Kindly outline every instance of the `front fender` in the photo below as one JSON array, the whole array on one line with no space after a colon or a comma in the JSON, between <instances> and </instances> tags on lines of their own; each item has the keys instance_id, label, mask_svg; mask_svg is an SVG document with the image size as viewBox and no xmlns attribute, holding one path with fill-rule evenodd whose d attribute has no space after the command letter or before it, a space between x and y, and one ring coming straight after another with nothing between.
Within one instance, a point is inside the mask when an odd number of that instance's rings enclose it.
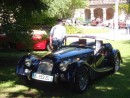
<instances>
[{"instance_id":1,"label":"front fender","mask_svg":"<svg viewBox=\"0 0 130 98\"><path fill-rule=\"evenodd\" d=\"M31 71L35 70L35 68L36 70L40 61L41 60L36 57L37 56L31 55L26 55L22 57L21 57L18 62L16 68L16 74L23 75L27 76L30 72L31 74ZM31 60L31 66L29 67L28 68L25 64L25 59L27 58ZM28 70L28 72L24 71L27 70Z\"/></svg>"}]
</instances>

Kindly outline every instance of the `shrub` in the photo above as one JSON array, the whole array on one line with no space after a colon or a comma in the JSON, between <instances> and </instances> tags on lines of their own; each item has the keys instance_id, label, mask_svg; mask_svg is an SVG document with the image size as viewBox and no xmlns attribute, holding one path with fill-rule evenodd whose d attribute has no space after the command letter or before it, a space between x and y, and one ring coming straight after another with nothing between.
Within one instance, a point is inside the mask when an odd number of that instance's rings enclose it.
<instances>
[{"instance_id":1,"label":"shrub","mask_svg":"<svg viewBox=\"0 0 130 98\"><path fill-rule=\"evenodd\" d=\"M65 26L68 34L75 34L79 32L82 32L82 29L78 28L75 26Z\"/></svg>"},{"instance_id":2,"label":"shrub","mask_svg":"<svg viewBox=\"0 0 130 98\"><path fill-rule=\"evenodd\" d=\"M18 32L20 33L16 32L12 32L14 33L8 33L8 35L7 35L11 40L11 41L17 45L15 46L20 45L24 46L20 48L23 48L26 50L27 49L28 50L32 50L33 46L32 35L28 32ZM24 49L20 49L22 50Z\"/></svg>"}]
</instances>

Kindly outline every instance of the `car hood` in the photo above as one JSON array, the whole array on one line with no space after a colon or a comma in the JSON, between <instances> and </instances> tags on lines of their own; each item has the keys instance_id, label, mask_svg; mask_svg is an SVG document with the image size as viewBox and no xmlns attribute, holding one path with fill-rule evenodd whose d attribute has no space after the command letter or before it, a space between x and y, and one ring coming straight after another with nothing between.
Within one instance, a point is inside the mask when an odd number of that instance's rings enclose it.
<instances>
[{"instance_id":1,"label":"car hood","mask_svg":"<svg viewBox=\"0 0 130 98\"><path fill-rule=\"evenodd\" d=\"M66 58L70 57L68 58L75 57L86 54L91 53L93 53L93 49L89 48L85 48L87 49L83 48L69 47L65 48L64 48L57 51L49 55L49 56L63 59Z\"/></svg>"}]
</instances>

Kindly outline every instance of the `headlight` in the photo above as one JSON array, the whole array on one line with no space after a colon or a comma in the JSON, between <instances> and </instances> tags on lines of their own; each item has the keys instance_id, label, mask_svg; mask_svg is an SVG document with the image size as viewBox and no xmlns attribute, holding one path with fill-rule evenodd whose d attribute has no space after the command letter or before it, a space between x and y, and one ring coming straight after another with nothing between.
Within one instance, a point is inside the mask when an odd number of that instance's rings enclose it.
<instances>
[{"instance_id":1,"label":"headlight","mask_svg":"<svg viewBox=\"0 0 130 98\"><path fill-rule=\"evenodd\" d=\"M62 71L66 71L67 67L69 63L69 61L64 61L59 65L59 69Z\"/></svg>"},{"instance_id":2,"label":"headlight","mask_svg":"<svg viewBox=\"0 0 130 98\"><path fill-rule=\"evenodd\" d=\"M31 65L31 60L28 58L26 58L25 61L25 65L28 67L32 66Z\"/></svg>"}]
</instances>

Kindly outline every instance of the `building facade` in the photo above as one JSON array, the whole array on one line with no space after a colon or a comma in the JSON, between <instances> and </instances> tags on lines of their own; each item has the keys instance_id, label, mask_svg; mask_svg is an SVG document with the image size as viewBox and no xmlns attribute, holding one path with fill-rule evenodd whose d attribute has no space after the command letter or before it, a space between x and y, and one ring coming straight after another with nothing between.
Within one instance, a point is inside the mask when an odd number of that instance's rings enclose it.
<instances>
[{"instance_id":1,"label":"building facade","mask_svg":"<svg viewBox=\"0 0 130 98\"><path fill-rule=\"evenodd\" d=\"M112 18L114 18L114 14L115 12L113 7L114 7L116 0L89 0L89 6L90 4L89 8L83 9L78 9L75 13L75 14L74 18L79 16L83 18L85 19L83 20L91 20L95 19L100 18L104 20L114 19ZM130 3L130 0L118 0L118 3L121 4ZM123 11L121 16L122 18L124 14L125 14Z\"/></svg>"}]
</instances>

